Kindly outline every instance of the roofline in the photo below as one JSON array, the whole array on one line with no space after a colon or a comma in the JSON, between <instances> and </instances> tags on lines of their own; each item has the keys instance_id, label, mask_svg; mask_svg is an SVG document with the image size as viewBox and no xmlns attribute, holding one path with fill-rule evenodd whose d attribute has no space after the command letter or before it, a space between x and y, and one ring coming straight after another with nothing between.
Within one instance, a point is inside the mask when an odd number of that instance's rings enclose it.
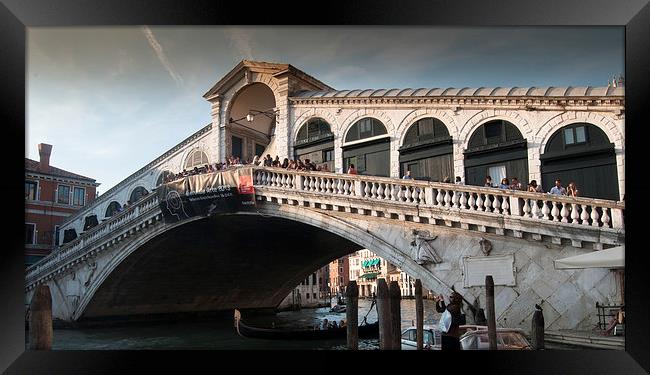
<instances>
[{"instance_id":1,"label":"roofline","mask_svg":"<svg viewBox=\"0 0 650 375\"><path fill-rule=\"evenodd\" d=\"M74 173L54 166L49 166L52 168L56 168L70 174L75 175L75 177L69 176L65 176L57 174L44 172L37 170L29 169L25 169L26 172L31 172L43 175L46 175L56 177L66 178L70 179L83 180L95 182L97 180L91 178ZM35 163L39 163L40 162L26 157L25 159L31 161Z\"/></svg>"},{"instance_id":2,"label":"roofline","mask_svg":"<svg viewBox=\"0 0 650 375\"><path fill-rule=\"evenodd\" d=\"M255 66L256 63L274 65L279 71L272 73L273 77L287 73L292 73L303 80L316 86L321 86L330 90L335 90L335 89L312 76L290 64L276 63L263 61L249 60L243 59L206 92L203 96L206 100L210 100L218 90L222 89L229 81L236 77L241 70L247 67L252 70L261 68L259 66Z\"/></svg>"},{"instance_id":3,"label":"roofline","mask_svg":"<svg viewBox=\"0 0 650 375\"><path fill-rule=\"evenodd\" d=\"M88 185L92 186L97 187L101 185L101 183L97 183L96 180L88 179L81 179L72 177L68 177L60 175L56 175L43 173L38 171L30 170L25 169L25 175L30 175L36 177L45 177L43 178L50 177L55 181L59 180L77 182L83 185Z\"/></svg>"},{"instance_id":4,"label":"roofline","mask_svg":"<svg viewBox=\"0 0 650 375\"><path fill-rule=\"evenodd\" d=\"M410 88L402 89L398 88L384 89L356 89L334 90L322 90L305 92L290 97L291 100L330 100L344 98L348 99L353 98L376 98L441 97L449 98L454 97L478 98L476 97L505 98L539 97L550 98L625 98L625 87L590 86L542 87L530 86L532 87L498 87L490 88L486 87L472 88L467 87L459 88L450 87L446 88ZM572 92L579 88L582 92L577 95ZM604 94L595 94L594 91L604 91ZM417 92L425 93L418 95L412 95ZM476 94L480 91L486 91L482 94ZM410 94L402 95L409 90ZM515 90L522 94L514 94ZM438 94L431 94L436 90ZM385 95L391 91L392 95ZM380 91L383 94L377 95Z\"/></svg>"}]
</instances>

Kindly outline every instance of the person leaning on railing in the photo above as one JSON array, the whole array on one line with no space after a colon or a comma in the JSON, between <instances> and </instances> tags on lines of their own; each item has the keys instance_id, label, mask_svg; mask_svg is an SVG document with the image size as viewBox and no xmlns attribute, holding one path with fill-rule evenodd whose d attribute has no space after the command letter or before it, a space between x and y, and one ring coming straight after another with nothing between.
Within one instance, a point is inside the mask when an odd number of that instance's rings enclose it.
<instances>
[{"instance_id":1,"label":"person leaning on railing","mask_svg":"<svg viewBox=\"0 0 650 375\"><path fill-rule=\"evenodd\" d=\"M533 192L542 193L543 191L540 185L539 187L536 181L537 180L531 180L528 186L528 192Z\"/></svg>"}]
</instances>

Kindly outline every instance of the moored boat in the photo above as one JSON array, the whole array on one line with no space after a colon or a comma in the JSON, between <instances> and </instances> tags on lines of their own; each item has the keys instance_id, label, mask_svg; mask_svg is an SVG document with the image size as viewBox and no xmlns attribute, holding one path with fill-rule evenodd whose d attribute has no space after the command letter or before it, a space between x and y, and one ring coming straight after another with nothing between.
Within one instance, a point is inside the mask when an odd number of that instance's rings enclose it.
<instances>
[{"instance_id":1,"label":"moored boat","mask_svg":"<svg viewBox=\"0 0 650 375\"><path fill-rule=\"evenodd\" d=\"M347 327L343 327L320 330L307 329L301 330L293 329L287 330L263 328L252 327L245 324L241 321L241 315L239 310L235 310L234 319L235 323L235 327L239 335L243 337L276 340L318 340L345 339L347 336ZM365 324L358 327L358 338L378 338L379 334L379 327L378 322L370 324Z\"/></svg>"}]
</instances>

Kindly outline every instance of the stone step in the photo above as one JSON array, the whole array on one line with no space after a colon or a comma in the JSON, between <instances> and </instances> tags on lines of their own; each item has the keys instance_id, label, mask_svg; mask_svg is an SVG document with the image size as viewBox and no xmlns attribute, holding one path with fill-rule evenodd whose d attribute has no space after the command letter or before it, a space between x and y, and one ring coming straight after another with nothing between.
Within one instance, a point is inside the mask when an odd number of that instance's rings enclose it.
<instances>
[{"instance_id":1,"label":"stone step","mask_svg":"<svg viewBox=\"0 0 650 375\"><path fill-rule=\"evenodd\" d=\"M590 348L624 350L625 348L625 341L624 337L599 336L595 334L587 332L583 333L575 332L547 331L545 333L545 341L557 343L575 345Z\"/></svg>"}]
</instances>

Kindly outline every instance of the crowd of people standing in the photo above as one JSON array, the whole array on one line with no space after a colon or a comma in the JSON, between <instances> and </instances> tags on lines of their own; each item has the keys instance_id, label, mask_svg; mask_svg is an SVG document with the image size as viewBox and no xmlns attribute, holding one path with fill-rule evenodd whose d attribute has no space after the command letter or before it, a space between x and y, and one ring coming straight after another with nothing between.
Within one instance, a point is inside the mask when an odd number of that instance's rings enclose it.
<instances>
[{"instance_id":1,"label":"crowd of people standing","mask_svg":"<svg viewBox=\"0 0 650 375\"><path fill-rule=\"evenodd\" d=\"M304 162L299 158L294 159L284 158L281 162L279 156L273 157L269 154L263 157L256 155L253 159L243 160L237 156L229 156L224 163L220 163L206 164L202 166L196 166L192 169L186 169L176 174L170 173L165 176L162 183L167 183L185 177L194 175L214 172L247 165L280 168L288 170L305 171L314 171L331 172L327 163L318 164L314 163L309 159L305 159ZM493 182L491 176L487 175L485 179L484 187L498 188L503 189L541 193L545 192L535 179L530 181L526 189L516 176L509 179L505 177L498 183ZM561 180L558 178L548 194L578 197L580 193L575 182L571 181L566 188L562 186ZM358 173L354 164L350 164L347 170L347 174L357 175ZM410 170L407 170L401 179L413 179ZM456 176L454 184L461 185L465 185L460 176ZM451 177L445 177L442 182L445 183L452 183Z\"/></svg>"},{"instance_id":2,"label":"crowd of people standing","mask_svg":"<svg viewBox=\"0 0 650 375\"><path fill-rule=\"evenodd\" d=\"M507 178L502 178L501 182L498 184L493 183L491 176L486 176L484 187L488 187L513 190L524 191L539 193L544 193L542 187L538 184L536 180L531 180L528 185L528 189L524 189L521 183L515 176L510 180ZM555 180L555 185L549 190L548 194L569 196L576 197L580 196L576 183L572 181L565 189L562 185L561 180L559 178Z\"/></svg>"}]
</instances>

